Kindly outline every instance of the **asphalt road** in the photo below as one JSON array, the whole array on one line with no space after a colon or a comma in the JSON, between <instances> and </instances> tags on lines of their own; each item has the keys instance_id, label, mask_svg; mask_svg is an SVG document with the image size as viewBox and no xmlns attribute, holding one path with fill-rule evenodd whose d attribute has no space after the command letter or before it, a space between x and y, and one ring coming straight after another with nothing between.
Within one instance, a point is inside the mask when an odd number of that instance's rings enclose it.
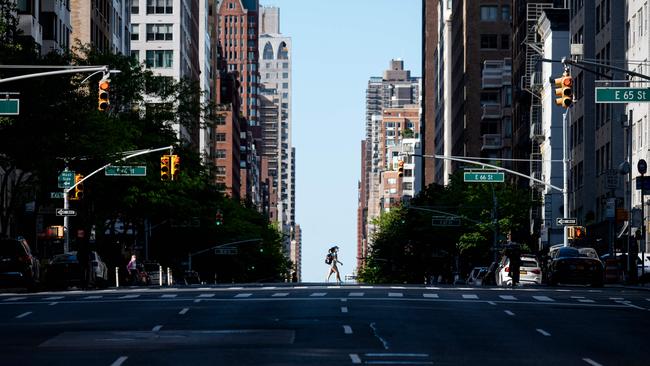
<instances>
[{"instance_id":1,"label":"asphalt road","mask_svg":"<svg viewBox=\"0 0 650 366\"><path fill-rule=\"evenodd\" d=\"M409 286L383 286L270 285L262 286L138 289L0 294L0 365L13 365L344 365L366 364L391 365L650 365L647 346L650 336L650 291L616 288L594 289L577 287L504 289Z\"/></svg>"}]
</instances>

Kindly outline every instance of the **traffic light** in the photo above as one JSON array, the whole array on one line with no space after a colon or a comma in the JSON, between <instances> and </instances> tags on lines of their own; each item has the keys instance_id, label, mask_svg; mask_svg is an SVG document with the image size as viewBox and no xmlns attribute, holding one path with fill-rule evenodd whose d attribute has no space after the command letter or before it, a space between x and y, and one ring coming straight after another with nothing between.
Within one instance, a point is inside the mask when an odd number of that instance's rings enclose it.
<instances>
[{"instance_id":1,"label":"traffic light","mask_svg":"<svg viewBox=\"0 0 650 366\"><path fill-rule=\"evenodd\" d=\"M215 225L217 226L221 226L223 223L223 215L221 211L220 210L216 212L215 219Z\"/></svg>"},{"instance_id":2,"label":"traffic light","mask_svg":"<svg viewBox=\"0 0 650 366\"><path fill-rule=\"evenodd\" d=\"M162 181L167 181L171 179L171 155L162 155L160 159L160 176Z\"/></svg>"},{"instance_id":3,"label":"traffic light","mask_svg":"<svg viewBox=\"0 0 650 366\"><path fill-rule=\"evenodd\" d=\"M108 110L110 103L109 99L110 79L101 79L98 85L98 110L104 112Z\"/></svg>"},{"instance_id":4,"label":"traffic light","mask_svg":"<svg viewBox=\"0 0 650 366\"><path fill-rule=\"evenodd\" d=\"M75 181L74 196L69 199L74 200L79 200L83 198L84 192L84 188L83 183L78 184L83 178L83 174L75 174Z\"/></svg>"},{"instance_id":5,"label":"traffic light","mask_svg":"<svg viewBox=\"0 0 650 366\"><path fill-rule=\"evenodd\" d=\"M578 226L576 227L575 228L575 232L574 238L577 239L584 239L586 236L586 228L583 226Z\"/></svg>"},{"instance_id":6,"label":"traffic light","mask_svg":"<svg viewBox=\"0 0 650 366\"><path fill-rule=\"evenodd\" d=\"M178 180L180 171L180 156L176 155L171 155L171 179L174 180Z\"/></svg>"},{"instance_id":7,"label":"traffic light","mask_svg":"<svg viewBox=\"0 0 650 366\"><path fill-rule=\"evenodd\" d=\"M570 239L574 239L575 237L575 228L577 228L573 226L569 226L568 228L567 226L567 238Z\"/></svg>"},{"instance_id":8,"label":"traffic light","mask_svg":"<svg viewBox=\"0 0 650 366\"><path fill-rule=\"evenodd\" d=\"M568 108L572 105L573 101L573 93L572 91L573 79L566 71L562 77L555 79L555 85L556 104L564 108Z\"/></svg>"},{"instance_id":9,"label":"traffic light","mask_svg":"<svg viewBox=\"0 0 650 366\"><path fill-rule=\"evenodd\" d=\"M404 173L404 161L400 160L399 162L398 160L398 177L403 177Z\"/></svg>"}]
</instances>

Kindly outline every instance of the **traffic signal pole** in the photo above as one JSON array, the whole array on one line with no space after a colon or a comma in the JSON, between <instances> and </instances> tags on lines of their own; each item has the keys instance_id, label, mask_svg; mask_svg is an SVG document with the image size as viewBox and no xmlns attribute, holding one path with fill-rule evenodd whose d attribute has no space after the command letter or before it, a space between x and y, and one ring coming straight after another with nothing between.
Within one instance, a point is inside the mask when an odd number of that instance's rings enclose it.
<instances>
[{"instance_id":1,"label":"traffic signal pole","mask_svg":"<svg viewBox=\"0 0 650 366\"><path fill-rule=\"evenodd\" d=\"M568 118L569 108L563 114L563 181L563 187L562 191L563 195L563 214L564 218L569 218L569 209L568 186L569 163L568 152ZM563 246L566 247L568 246L568 226L563 224Z\"/></svg>"},{"instance_id":2,"label":"traffic signal pole","mask_svg":"<svg viewBox=\"0 0 650 366\"><path fill-rule=\"evenodd\" d=\"M140 150L104 165L76 182L70 187L63 189L64 203L64 209L69 210L69 201L68 194L83 182L111 165L125 161L134 157L156 152L167 150L169 150L171 155L174 146L166 146L161 148ZM69 224L69 216L64 216L64 253L69 252L69 236L68 232Z\"/></svg>"}]
</instances>

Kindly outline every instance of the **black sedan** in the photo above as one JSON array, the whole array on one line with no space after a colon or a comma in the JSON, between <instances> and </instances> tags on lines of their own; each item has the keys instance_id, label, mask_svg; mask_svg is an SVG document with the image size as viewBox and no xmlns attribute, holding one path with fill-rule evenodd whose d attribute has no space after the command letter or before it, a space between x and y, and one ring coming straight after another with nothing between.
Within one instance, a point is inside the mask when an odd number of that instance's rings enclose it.
<instances>
[{"instance_id":1,"label":"black sedan","mask_svg":"<svg viewBox=\"0 0 650 366\"><path fill-rule=\"evenodd\" d=\"M30 248L25 240L9 239L0 239L0 285L12 287L16 286L21 287L25 287L31 290L35 287L39 278L39 261L33 256Z\"/></svg>"},{"instance_id":2,"label":"black sedan","mask_svg":"<svg viewBox=\"0 0 650 366\"><path fill-rule=\"evenodd\" d=\"M64 288L71 286L83 287L90 286L105 286L108 281L107 267L96 252L92 251L88 253L88 257L85 262L86 266L83 270L76 252L74 251L68 253L57 255L51 261L46 273L45 278L49 287Z\"/></svg>"},{"instance_id":3,"label":"black sedan","mask_svg":"<svg viewBox=\"0 0 650 366\"><path fill-rule=\"evenodd\" d=\"M595 287L602 287L604 280L604 270L602 262L597 258L590 257L580 252L577 248L569 247L562 247L553 253L548 266L548 280L550 285L557 285L558 283L567 284L589 284Z\"/></svg>"}]
</instances>

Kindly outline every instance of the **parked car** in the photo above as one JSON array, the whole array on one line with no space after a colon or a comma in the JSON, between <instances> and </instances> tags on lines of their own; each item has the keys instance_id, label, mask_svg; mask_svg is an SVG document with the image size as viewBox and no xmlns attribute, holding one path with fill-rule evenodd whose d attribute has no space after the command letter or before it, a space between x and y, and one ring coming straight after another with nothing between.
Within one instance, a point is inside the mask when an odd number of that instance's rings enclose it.
<instances>
[{"instance_id":1,"label":"parked car","mask_svg":"<svg viewBox=\"0 0 650 366\"><path fill-rule=\"evenodd\" d=\"M46 283L51 287L83 286L84 284L82 271L77 252L73 251L68 253L57 255L51 260L46 275ZM106 265L95 251L91 251L88 255L88 275L87 286L103 287L108 284L108 270Z\"/></svg>"},{"instance_id":2,"label":"parked car","mask_svg":"<svg viewBox=\"0 0 650 366\"><path fill-rule=\"evenodd\" d=\"M572 247L562 247L552 253L548 266L548 279L550 285L565 284L589 284L595 287L599 287L603 286L604 280L604 268L600 259L591 257L586 254L581 253L579 249Z\"/></svg>"},{"instance_id":3,"label":"parked car","mask_svg":"<svg viewBox=\"0 0 650 366\"><path fill-rule=\"evenodd\" d=\"M496 275L498 271L499 267L499 262L495 262L497 261L491 263L486 272L484 276L483 275L482 285L487 286L492 285L496 285Z\"/></svg>"},{"instance_id":4,"label":"parked car","mask_svg":"<svg viewBox=\"0 0 650 366\"><path fill-rule=\"evenodd\" d=\"M466 282L469 285L481 285L486 274L488 269L487 267L474 267L470 273Z\"/></svg>"},{"instance_id":5,"label":"parked car","mask_svg":"<svg viewBox=\"0 0 650 366\"><path fill-rule=\"evenodd\" d=\"M541 284L542 280L542 270L538 261L535 257L527 255L521 255L520 275L519 282L521 284ZM510 259L505 256L502 259L501 265L497 274L497 286L512 286L512 279L510 276Z\"/></svg>"},{"instance_id":6,"label":"parked car","mask_svg":"<svg viewBox=\"0 0 650 366\"><path fill-rule=\"evenodd\" d=\"M149 285L160 285L160 264L157 262L145 262L143 265L143 270L147 273L148 277ZM167 281L167 277L163 271L162 278L162 284L165 285Z\"/></svg>"},{"instance_id":7,"label":"parked car","mask_svg":"<svg viewBox=\"0 0 650 366\"><path fill-rule=\"evenodd\" d=\"M33 254L26 240L10 239L0 239L0 285L7 287L24 287L30 290L35 288L40 278L40 274L39 269L40 265L38 260Z\"/></svg>"}]
</instances>

